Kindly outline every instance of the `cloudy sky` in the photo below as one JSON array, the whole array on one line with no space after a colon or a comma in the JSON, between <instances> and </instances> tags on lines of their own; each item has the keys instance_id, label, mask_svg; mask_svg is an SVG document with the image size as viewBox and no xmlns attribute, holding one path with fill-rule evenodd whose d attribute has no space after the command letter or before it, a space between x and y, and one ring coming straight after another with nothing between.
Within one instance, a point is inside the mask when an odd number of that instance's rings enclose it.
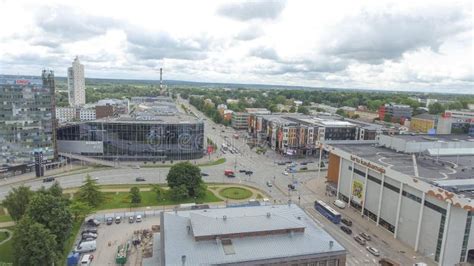
<instances>
[{"instance_id":1,"label":"cloudy sky","mask_svg":"<svg viewBox=\"0 0 474 266\"><path fill-rule=\"evenodd\" d=\"M474 93L474 57L473 5L471 1L336 1L215 1L211 0L195 1L87 1L36 1L0 0L0 74L36 75L45 67L53 69L58 76L63 76L76 54L86 67L86 77L137 79L159 79L158 69L163 66L165 79L213 82L250 83L355 88L437 91L460 91Z\"/></svg>"}]
</instances>

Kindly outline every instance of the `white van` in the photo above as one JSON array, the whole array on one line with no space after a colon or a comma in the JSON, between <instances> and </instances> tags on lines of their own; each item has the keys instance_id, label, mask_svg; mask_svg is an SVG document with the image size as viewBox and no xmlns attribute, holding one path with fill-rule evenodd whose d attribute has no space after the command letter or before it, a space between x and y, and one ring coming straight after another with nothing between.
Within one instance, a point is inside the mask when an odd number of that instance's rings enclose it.
<instances>
[{"instance_id":1,"label":"white van","mask_svg":"<svg viewBox=\"0 0 474 266\"><path fill-rule=\"evenodd\" d=\"M96 250L96 241L94 240L92 241L85 241L80 243L77 247L75 251L78 253L84 253L91 252Z\"/></svg>"},{"instance_id":2,"label":"white van","mask_svg":"<svg viewBox=\"0 0 474 266\"><path fill-rule=\"evenodd\" d=\"M91 264L91 263L93 256L90 254L86 254L82 257L80 265L83 266L90 266Z\"/></svg>"},{"instance_id":3,"label":"white van","mask_svg":"<svg viewBox=\"0 0 474 266\"><path fill-rule=\"evenodd\" d=\"M342 209L344 209L346 207L346 203L341 200L335 200L334 203L334 205Z\"/></svg>"}]
</instances>

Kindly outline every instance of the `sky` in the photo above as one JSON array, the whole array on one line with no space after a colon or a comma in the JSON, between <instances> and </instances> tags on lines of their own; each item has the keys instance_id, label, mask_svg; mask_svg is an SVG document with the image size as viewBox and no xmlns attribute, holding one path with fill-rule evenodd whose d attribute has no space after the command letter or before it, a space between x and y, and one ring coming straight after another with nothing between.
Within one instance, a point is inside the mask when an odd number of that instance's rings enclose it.
<instances>
[{"instance_id":1,"label":"sky","mask_svg":"<svg viewBox=\"0 0 474 266\"><path fill-rule=\"evenodd\" d=\"M144 1L140 0L126 1L83 0L79 1L43 1L0 0L0 74L38 75L43 68L53 69L57 76L64 76L76 55L85 66L85 78L159 79L159 68L163 68L164 79L206 82L289 85L319 87L352 88L438 92L453 92L474 93L474 25L472 1L338 1L306 1L302 0L286 1L263 0L259 1L216 1L212 0L190 1Z\"/></svg>"}]
</instances>

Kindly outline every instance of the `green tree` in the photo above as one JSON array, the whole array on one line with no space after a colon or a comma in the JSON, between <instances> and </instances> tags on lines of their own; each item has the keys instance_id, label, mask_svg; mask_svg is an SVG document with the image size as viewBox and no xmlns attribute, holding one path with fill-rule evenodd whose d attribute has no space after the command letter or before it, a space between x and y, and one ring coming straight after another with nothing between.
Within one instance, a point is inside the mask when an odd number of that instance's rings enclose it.
<instances>
[{"instance_id":1,"label":"green tree","mask_svg":"<svg viewBox=\"0 0 474 266\"><path fill-rule=\"evenodd\" d=\"M3 201L3 206L5 206L13 220L16 221L20 220L23 215L26 211L29 204L34 194L29 187L21 186L11 190Z\"/></svg>"},{"instance_id":2,"label":"green tree","mask_svg":"<svg viewBox=\"0 0 474 266\"><path fill-rule=\"evenodd\" d=\"M57 246L58 250L63 250L63 246L69 234L72 227L72 215L65 201L60 200L50 194L44 194L40 193L33 196L27 209L25 215L28 215L33 220L43 225L53 233L56 237Z\"/></svg>"},{"instance_id":3,"label":"green tree","mask_svg":"<svg viewBox=\"0 0 474 266\"><path fill-rule=\"evenodd\" d=\"M305 115L309 115L310 113L309 109L308 108L304 106L300 106L299 108L298 106L298 112L303 114Z\"/></svg>"},{"instance_id":4,"label":"green tree","mask_svg":"<svg viewBox=\"0 0 474 266\"><path fill-rule=\"evenodd\" d=\"M52 186L48 189L48 192L52 195L56 197L61 198L63 197L63 190L59 183L60 182L55 181Z\"/></svg>"},{"instance_id":5,"label":"green tree","mask_svg":"<svg viewBox=\"0 0 474 266\"><path fill-rule=\"evenodd\" d=\"M342 109L338 109L336 110L336 114L337 114L341 116L346 117L347 116L344 110Z\"/></svg>"},{"instance_id":6,"label":"green tree","mask_svg":"<svg viewBox=\"0 0 474 266\"><path fill-rule=\"evenodd\" d=\"M198 197L205 193L205 186L202 180L200 168L188 162L182 162L176 164L171 167L167 176L167 180L168 186L172 189L182 185L186 186L188 197Z\"/></svg>"},{"instance_id":7,"label":"green tree","mask_svg":"<svg viewBox=\"0 0 474 266\"><path fill-rule=\"evenodd\" d=\"M172 200L177 201L184 199L188 197L189 197L188 192L186 185L182 184L182 185L177 186L170 189L170 193Z\"/></svg>"},{"instance_id":8,"label":"green tree","mask_svg":"<svg viewBox=\"0 0 474 266\"><path fill-rule=\"evenodd\" d=\"M444 112L445 111L445 107L441 104L437 102L434 103L428 106L429 112L431 114L440 114Z\"/></svg>"},{"instance_id":9,"label":"green tree","mask_svg":"<svg viewBox=\"0 0 474 266\"><path fill-rule=\"evenodd\" d=\"M88 204L84 202L80 201L74 201L69 205L69 209L75 220L76 220L79 218L83 218L92 212L92 207Z\"/></svg>"},{"instance_id":10,"label":"green tree","mask_svg":"<svg viewBox=\"0 0 474 266\"><path fill-rule=\"evenodd\" d=\"M292 105L289 110L290 113L295 113L296 111L296 107L293 105Z\"/></svg>"},{"instance_id":11,"label":"green tree","mask_svg":"<svg viewBox=\"0 0 474 266\"><path fill-rule=\"evenodd\" d=\"M141 198L140 191L138 187L132 187L130 190L131 203L133 204L137 204L141 203Z\"/></svg>"},{"instance_id":12,"label":"green tree","mask_svg":"<svg viewBox=\"0 0 474 266\"><path fill-rule=\"evenodd\" d=\"M386 122L392 122L392 116L387 114L385 114L383 120Z\"/></svg>"},{"instance_id":13,"label":"green tree","mask_svg":"<svg viewBox=\"0 0 474 266\"><path fill-rule=\"evenodd\" d=\"M28 216L24 216L16 226L12 240L13 245L13 249L15 253L14 257L14 265L55 265L53 264L59 260L61 250L56 249L57 245L55 239L55 235L50 232L44 225L36 222Z\"/></svg>"},{"instance_id":14,"label":"green tree","mask_svg":"<svg viewBox=\"0 0 474 266\"><path fill-rule=\"evenodd\" d=\"M97 207L102 201L103 199L103 193L99 190L99 186L97 185L96 181L91 179L92 178L88 175L87 174L85 183L81 186L78 192L78 199L88 204L93 207Z\"/></svg>"},{"instance_id":15,"label":"green tree","mask_svg":"<svg viewBox=\"0 0 474 266\"><path fill-rule=\"evenodd\" d=\"M160 185L156 185L158 184L154 185L153 184L152 191L156 193L156 197L158 201L162 200L164 195L164 192Z\"/></svg>"}]
</instances>

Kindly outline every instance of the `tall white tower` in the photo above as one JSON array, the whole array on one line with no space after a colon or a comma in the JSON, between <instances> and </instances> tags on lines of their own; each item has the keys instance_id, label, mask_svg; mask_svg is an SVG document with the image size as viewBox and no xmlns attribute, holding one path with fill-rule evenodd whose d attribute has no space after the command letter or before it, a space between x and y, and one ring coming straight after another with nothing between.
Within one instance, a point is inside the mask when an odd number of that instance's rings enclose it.
<instances>
[{"instance_id":1,"label":"tall white tower","mask_svg":"<svg viewBox=\"0 0 474 266\"><path fill-rule=\"evenodd\" d=\"M85 86L84 69L84 65L81 64L77 56L76 56L73 62L71 67L68 68L68 93L69 105L73 107L85 105Z\"/></svg>"}]
</instances>

